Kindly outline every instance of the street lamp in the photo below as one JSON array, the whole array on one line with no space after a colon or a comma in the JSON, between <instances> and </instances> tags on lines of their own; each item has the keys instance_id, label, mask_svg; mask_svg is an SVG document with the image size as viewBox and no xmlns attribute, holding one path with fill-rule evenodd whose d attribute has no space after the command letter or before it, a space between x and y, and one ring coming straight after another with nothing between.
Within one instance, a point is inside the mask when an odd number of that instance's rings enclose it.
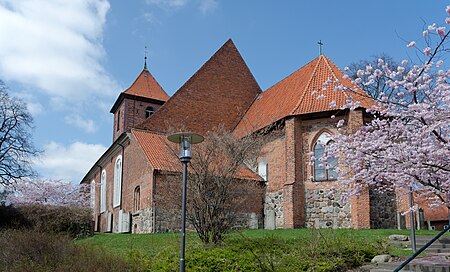
<instances>
[{"instance_id":1,"label":"street lamp","mask_svg":"<svg viewBox=\"0 0 450 272\"><path fill-rule=\"evenodd\" d=\"M182 180L182 223L181 230L182 236L180 254L180 272L185 272L185 236L186 214L186 195L187 173L187 163L192 159L191 145L199 143L203 141L204 137L198 134L190 132L178 132L180 133L175 133L168 136L168 140L174 143L180 144L180 149L179 158L183 165Z\"/></svg>"}]
</instances>

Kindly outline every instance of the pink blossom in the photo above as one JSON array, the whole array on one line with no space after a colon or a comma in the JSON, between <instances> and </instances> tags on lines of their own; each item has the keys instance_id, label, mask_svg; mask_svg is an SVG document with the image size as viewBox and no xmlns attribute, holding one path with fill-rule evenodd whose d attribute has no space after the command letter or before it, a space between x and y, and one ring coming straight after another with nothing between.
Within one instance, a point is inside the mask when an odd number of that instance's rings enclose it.
<instances>
[{"instance_id":1,"label":"pink blossom","mask_svg":"<svg viewBox=\"0 0 450 272\"><path fill-rule=\"evenodd\" d=\"M413 47L416 46L416 42L414 41L412 41L408 44L407 45L408 49L409 47Z\"/></svg>"},{"instance_id":2,"label":"pink blossom","mask_svg":"<svg viewBox=\"0 0 450 272\"><path fill-rule=\"evenodd\" d=\"M450 15L450 6L447 6L445 10L446 10L447 14Z\"/></svg>"},{"instance_id":3,"label":"pink blossom","mask_svg":"<svg viewBox=\"0 0 450 272\"><path fill-rule=\"evenodd\" d=\"M450 17L447 17L445 20L446 24L450 24Z\"/></svg>"},{"instance_id":4,"label":"pink blossom","mask_svg":"<svg viewBox=\"0 0 450 272\"><path fill-rule=\"evenodd\" d=\"M424 55L430 57L413 59L415 65L408 67L405 59L398 68L392 71L379 64L380 70L371 67L358 71L354 82L360 86L369 88L376 87L379 82L375 79L382 74L389 78L383 87L383 91L376 100L377 104L366 110L370 114L375 114L372 119L355 131L344 126L348 116L337 122L339 134L333 136L334 143L326 146L324 156L332 156L339 161L338 178L337 185L347 191L346 198L368 187L375 188L381 192L394 192L405 193L405 188L418 185L423 190L420 194L428 199L430 206L443 205L450 207L450 88L450 70L443 71L439 69L444 63L431 53L439 51L443 59L449 58L444 47L447 43L446 28L432 24L423 33L429 46L423 49ZM356 110L363 104L360 96L348 96L355 91L341 85L333 90L345 92L346 100L343 109ZM430 30L435 30L438 35L428 35ZM407 47L415 47L417 43L411 42ZM450 16L450 4L445 10ZM365 82L360 78L368 76ZM415 100L413 94L421 98ZM450 19L445 21L450 24ZM330 107L335 105L331 102Z\"/></svg>"},{"instance_id":5,"label":"pink blossom","mask_svg":"<svg viewBox=\"0 0 450 272\"><path fill-rule=\"evenodd\" d=\"M436 30L437 34L442 37L442 36L446 36L445 35L446 28L444 27L438 27Z\"/></svg>"}]
</instances>

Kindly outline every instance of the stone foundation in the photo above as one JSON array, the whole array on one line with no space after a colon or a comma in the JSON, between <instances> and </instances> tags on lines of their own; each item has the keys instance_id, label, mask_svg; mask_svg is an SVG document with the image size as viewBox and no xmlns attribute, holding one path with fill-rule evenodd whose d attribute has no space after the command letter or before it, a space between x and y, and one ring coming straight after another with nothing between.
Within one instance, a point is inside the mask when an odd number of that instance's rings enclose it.
<instances>
[{"instance_id":1,"label":"stone foundation","mask_svg":"<svg viewBox=\"0 0 450 272\"><path fill-rule=\"evenodd\" d=\"M338 192L333 191L329 189L319 189L315 190L306 190L306 228L351 228L351 223L350 202L343 205L339 202L341 194Z\"/></svg>"},{"instance_id":2,"label":"stone foundation","mask_svg":"<svg viewBox=\"0 0 450 272\"><path fill-rule=\"evenodd\" d=\"M394 192L380 192L376 190L369 190L370 204L370 228L375 229L397 228L397 219L396 217L397 213L396 197Z\"/></svg>"},{"instance_id":3,"label":"stone foundation","mask_svg":"<svg viewBox=\"0 0 450 272\"><path fill-rule=\"evenodd\" d=\"M154 223L153 214L153 210L150 208L146 208L132 214L131 225L131 232L134 233L150 233L154 232L154 228L153 223Z\"/></svg>"},{"instance_id":4,"label":"stone foundation","mask_svg":"<svg viewBox=\"0 0 450 272\"><path fill-rule=\"evenodd\" d=\"M283 210L283 196L282 192L274 192L265 194L264 211L264 229L273 229L282 228L284 223Z\"/></svg>"}]
</instances>

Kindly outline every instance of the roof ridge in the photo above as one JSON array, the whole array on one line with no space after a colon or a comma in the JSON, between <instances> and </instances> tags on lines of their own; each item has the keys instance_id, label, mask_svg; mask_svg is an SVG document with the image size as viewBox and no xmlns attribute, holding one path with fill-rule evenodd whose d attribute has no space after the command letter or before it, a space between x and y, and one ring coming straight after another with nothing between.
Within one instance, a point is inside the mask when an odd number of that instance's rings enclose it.
<instances>
[{"instance_id":1,"label":"roof ridge","mask_svg":"<svg viewBox=\"0 0 450 272\"><path fill-rule=\"evenodd\" d=\"M140 73L135 79L131 85L123 91L120 93L125 93L127 91L137 82L141 75L145 70L144 68Z\"/></svg>"},{"instance_id":2,"label":"roof ridge","mask_svg":"<svg viewBox=\"0 0 450 272\"><path fill-rule=\"evenodd\" d=\"M158 131L151 130L143 128L135 127L133 127L129 130L134 131L135 131L147 133L158 135L165 136L166 134L166 133Z\"/></svg>"},{"instance_id":3,"label":"roof ridge","mask_svg":"<svg viewBox=\"0 0 450 272\"><path fill-rule=\"evenodd\" d=\"M142 150L146 157L149 163L152 167L153 168L155 167L152 164L151 159L149 155L144 150L143 144L141 143L140 139L135 133L133 129L132 128L131 132L133 136L136 140L141 150Z\"/></svg>"},{"instance_id":4,"label":"roof ridge","mask_svg":"<svg viewBox=\"0 0 450 272\"><path fill-rule=\"evenodd\" d=\"M342 83L337 76L335 72L329 63L327 58L325 56L325 62L326 64L329 68L332 74L336 79L337 80L339 81L339 84L343 85ZM345 90L343 93L346 98L350 97L349 95ZM331 62L336 66L331 60L329 61Z\"/></svg>"},{"instance_id":5,"label":"roof ridge","mask_svg":"<svg viewBox=\"0 0 450 272\"><path fill-rule=\"evenodd\" d=\"M309 87L319 66L321 60L322 55L320 55L316 65L314 68L313 73L312 71L311 76L308 81L308 82L305 87L303 91L303 93L300 99L294 108L291 112L291 115L293 115L297 110L300 106L303 101Z\"/></svg>"},{"instance_id":6,"label":"roof ridge","mask_svg":"<svg viewBox=\"0 0 450 272\"><path fill-rule=\"evenodd\" d=\"M332 76L333 74L335 78L340 81L335 72L331 66L328 61L333 62L327 58L327 57L323 55L324 59L325 59L325 63L328 67L330 70L332 74ZM334 62L333 64L335 65Z\"/></svg>"}]
</instances>

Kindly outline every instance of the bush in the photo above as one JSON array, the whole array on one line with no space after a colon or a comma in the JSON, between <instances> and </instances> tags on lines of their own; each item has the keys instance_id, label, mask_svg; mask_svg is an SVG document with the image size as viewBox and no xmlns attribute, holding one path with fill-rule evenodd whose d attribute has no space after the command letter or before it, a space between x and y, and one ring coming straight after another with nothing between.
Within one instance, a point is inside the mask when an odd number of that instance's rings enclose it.
<instances>
[{"instance_id":1,"label":"bush","mask_svg":"<svg viewBox=\"0 0 450 272\"><path fill-rule=\"evenodd\" d=\"M101 249L87 246L73 245L70 238L66 235L58 234L53 234L28 230L9 230L0 231L0 247L2 248L0 256L0 271L16 272L29 271L43 272L46 271L70 271L74 272L93 271L101 272L143 271L141 264L128 261L122 257L109 254Z\"/></svg>"},{"instance_id":2,"label":"bush","mask_svg":"<svg viewBox=\"0 0 450 272\"><path fill-rule=\"evenodd\" d=\"M79 237L92 234L91 227L91 210L87 208L60 206L58 206L35 204L25 205L16 207L12 206L0 206L0 227L5 228L32 228L40 232L59 233L63 232L67 233L72 237Z\"/></svg>"}]
</instances>

